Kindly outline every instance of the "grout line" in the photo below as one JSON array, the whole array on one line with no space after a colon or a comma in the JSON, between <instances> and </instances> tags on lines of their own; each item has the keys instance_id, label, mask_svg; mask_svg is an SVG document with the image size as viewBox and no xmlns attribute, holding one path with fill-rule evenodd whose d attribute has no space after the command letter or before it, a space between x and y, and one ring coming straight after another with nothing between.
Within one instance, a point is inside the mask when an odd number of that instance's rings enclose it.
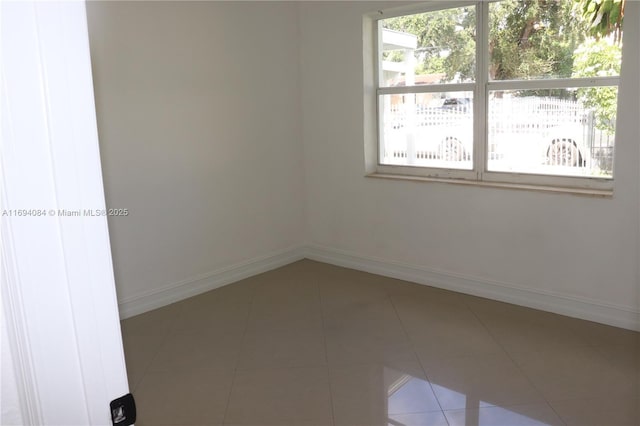
<instances>
[{"instance_id":1,"label":"grout line","mask_svg":"<svg viewBox=\"0 0 640 426\"><path fill-rule=\"evenodd\" d=\"M424 375L438 405L447 425L449 425L449 421L436 393L433 387L432 381L431 381L417 352L413 341L410 337L408 332L400 316L397 308L394 302L392 297L385 288L385 292L392 306L406 338L421 369Z\"/></svg>"},{"instance_id":2,"label":"grout line","mask_svg":"<svg viewBox=\"0 0 640 426\"><path fill-rule=\"evenodd\" d=\"M236 357L236 361L234 366L232 378L226 403L225 408L222 424L226 424L228 411L233 389L235 382L241 353L243 348L247 333L250 319L255 301L256 295L256 291L255 284L251 284L254 288L252 290L251 299L245 320L244 328L242 333L242 337L238 346L238 351Z\"/></svg>"},{"instance_id":3,"label":"grout line","mask_svg":"<svg viewBox=\"0 0 640 426\"><path fill-rule=\"evenodd\" d=\"M130 387L130 393L135 394L139 389L140 385L145 378L149 372L149 369L153 362L158 356L159 352L162 350L166 343L166 336L164 336L158 347L154 352L148 364L144 368L142 373L132 388Z\"/></svg>"},{"instance_id":4,"label":"grout line","mask_svg":"<svg viewBox=\"0 0 640 426\"><path fill-rule=\"evenodd\" d=\"M566 422L554 408L540 390L533 382L529 376L523 371L519 364L515 361L511 355L497 337L491 330L482 320L467 302L463 300L463 302L467 308L473 315L488 333L496 342L504 352L508 358L527 381L531 386L539 395L546 404L563 424L566 426L567 424Z\"/></svg>"},{"instance_id":5,"label":"grout line","mask_svg":"<svg viewBox=\"0 0 640 426\"><path fill-rule=\"evenodd\" d=\"M170 321L166 331L162 333L161 341L157 348L151 356L149 361L140 377L134 385L132 389L130 386L130 391L133 395L137 391L139 386L149 372L149 369L153 363L158 357L160 353L168 343L167 342L174 330L174 323L178 320L174 319L172 314L171 316L172 320ZM183 308L180 308L178 313L181 314ZM121 323L126 321L128 320L121 320ZM126 358L125 360L125 366L126 364Z\"/></svg>"},{"instance_id":6,"label":"grout line","mask_svg":"<svg viewBox=\"0 0 640 426\"><path fill-rule=\"evenodd\" d=\"M320 285L318 277L315 277L315 281L317 289L318 299L321 316L322 328L322 333L324 346L325 360L327 371L327 376L329 389L331 417L332 419L332 424L335 425L336 424L334 407L334 398L333 394L331 377L330 372L330 367L328 359L328 352L326 331L325 320L325 314L323 306Z\"/></svg>"}]
</instances>

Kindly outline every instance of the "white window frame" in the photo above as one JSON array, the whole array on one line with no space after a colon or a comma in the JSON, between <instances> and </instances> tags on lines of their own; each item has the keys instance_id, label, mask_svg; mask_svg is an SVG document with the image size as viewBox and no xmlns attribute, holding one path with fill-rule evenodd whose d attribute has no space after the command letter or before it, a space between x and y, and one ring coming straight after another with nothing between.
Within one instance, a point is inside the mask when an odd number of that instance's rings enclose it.
<instances>
[{"instance_id":1,"label":"white window frame","mask_svg":"<svg viewBox=\"0 0 640 426\"><path fill-rule=\"evenodd\" d=\"M487 128L489 91L501 90L552 89L609 86L619 87L621 77L562 78L534 80L511 80L489 81L488 71L489 55L488 47L489 7L491 1L486 2L452 1L440 1L389 10L380 10L372 17L373 79L375 94L377 135L376 140L376 166L373 175L444 180L501 186L506 185L517 185L547 188L574 188L582 190L612 191L614 186L615 166L612 172L612 177L597 177L489 171L487 157L488 135ZM474 5L476 9L476 74L474 83L452 83L390 87L380 87L380 67L382 51L378 45L381 38L381 27L378 21L395 17L455 8ZM473 158L471 170L405 165L395 165L381 164L380 156L380 145L383 139L381 96L393 94L448 92L465 91L473 92ZM614 166L616 140L614 147Z\"/></svg>"}]
</instances>

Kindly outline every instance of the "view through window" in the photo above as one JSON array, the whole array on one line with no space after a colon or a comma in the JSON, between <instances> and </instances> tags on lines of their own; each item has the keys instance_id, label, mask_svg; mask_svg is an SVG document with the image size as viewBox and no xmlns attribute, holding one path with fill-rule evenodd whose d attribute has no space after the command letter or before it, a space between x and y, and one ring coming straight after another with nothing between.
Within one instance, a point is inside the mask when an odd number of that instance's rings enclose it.
<instances>
[{"instance_id":1,"label":"view through window","mask_svg":"<svg viewBox=\"0 0 640 426\"><path fill-rule=\"evenodd\" d=\"M451 177L481 179L516 174L573 177L577 180L610 180L613 176L617 98L620 71L624 1L599 2L595 0L563 1L530 0L526 1L504 0L385 18L378 20L378 62L379 164L424 169L426 175L452 171Z\"/></svg>"}]
</instances>

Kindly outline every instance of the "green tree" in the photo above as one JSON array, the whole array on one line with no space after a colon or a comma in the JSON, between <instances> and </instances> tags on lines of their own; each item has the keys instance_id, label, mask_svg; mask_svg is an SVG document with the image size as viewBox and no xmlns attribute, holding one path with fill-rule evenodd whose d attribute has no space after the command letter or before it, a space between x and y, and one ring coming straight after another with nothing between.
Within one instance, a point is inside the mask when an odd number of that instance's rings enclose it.
<instances>
[{"instance_id":1,"label":"green tree","mask_svg":"<svg viewBox=\"0 0 640 426\"><path fill-rule=\"evenodd\" d=\"M626 0L575 0L578 10L581 11L583 19L588 23L588 31L590 35L598 39L603 36L613 35L615 44L621 42L625 6Z\"/></svg>"},{"instance_id":2,"label":"green tree","mask_svg":"<svg viewBox=\"0 0 640 426\"><path fill-rule=\"evenodd\" d=\"M475 78L475 7L461 7L426 13L416 14L383 20L383 27L394 30L416 35L418 42L416 53L418 61L416 74L445 74L445 81L451 81L457 76L463 80ZM391 60L402 61L401 56L391 56Z\"/></svg>"},{"instance_id":3,"label":"green tree","mask_svg":"<svg viewBox=\"0 0 640 426\"><path fill-rule=\"evenodd\" d=\"M591 77L614 76L619 75L622 55L620 45L605 39L597 40L592 38L587 40L575 51L574 58L575 69L573 77ZM617 88L605 87L590 87L578 89L577 94L579 99L586 107L595 110L596 127L613 135L617 106Z\"/></svg>"},{"instance_id":4,"label":"green tree","mask_svg":"<svg viewBox=\"0 0 640 426\"><path fill-rule=\"evenodd\" d=\"M572 75L574 50L583 41L586 30L586 25L580 14L574 11L572 2L564 0L506 0L490 4L490 23L489 46L490 59L489 70L490 77L497 80L538 78L543 76L568 77ZM383 20L383 27L416 35L418 39L416 74L444 73L448 82L458 75L462 80L475 78L475 7L462 7Z\"/></svg>"},{"instance_id":5,"label":"green tree","mask_svg":"<svg viewBox=\"0 0 640 426\"><path fill-rule=\"evenodd\" d=\"M573 66L573 52L584 38L584 23L573 11L571 2L550 0L533 0L523 1L510 0L490 4L490 32L489 36L490 78L498 80L539 78L548 76L559 77L570 77Z\"/></svg>"},{"instance_id":6,"label":"green tree","mask_svg":"<svg viewBox=\"0 0 640 426\"><path fill-rule=\"evenodd\" d=\"M620 74L621 59L622 55L621 48L625 4L626 0L575 0L576 9L581 12L583 19L588 23L588 32L593 38L588 39L574 52L575 69L573 75L577 77L611 76ZM593 109L595 113L596 127L610 134L614 133L614 129L617 106L617 89L606 87L580 88L577 93L584 105Z\"/></svg>"}]
</instances>

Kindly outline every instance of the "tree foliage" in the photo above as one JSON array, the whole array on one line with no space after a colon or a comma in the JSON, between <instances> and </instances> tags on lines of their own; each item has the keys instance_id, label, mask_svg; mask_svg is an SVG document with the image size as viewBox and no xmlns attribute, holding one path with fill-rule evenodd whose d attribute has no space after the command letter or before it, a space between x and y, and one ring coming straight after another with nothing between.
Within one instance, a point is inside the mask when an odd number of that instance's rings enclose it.
<instances>
[{"instance_id":1,"label":"tree foliage","mask_svg":"<svg viewBox=\"0 0 640 426\"><path fill-rule=\"evenodd\" d=\"M574 58L575 66L574 77L593 77L614 76L620 74L621 54L620 46L605 39L588 39L575 51ZM588 87L577 90L578 97L586 107L594 110L597 128L613 133L617 106L617 88L609 87Z\"/></svg>"},{"instance_id":2,"label":"tree foliage","mask_svg":"<svg viewBox=\"0 0 640 426\"><path fill-rule=\"evenodd\" d=\"M490 9L490 31L489 36L490 78L497 80L542 78L547 77L569 77L572 72L573 62L572 53L584 38L581 20L574 18L571 1L537 0L520 1L510 0L491 4Z\"/></svg>"},{"instance_id":3,"label":"tree foliage","mask_svg":"<svg viewBox=\"0 0 640 426\"><path fill-rule=\"evenodd\" d=\"M571 1L553 0L507 0L491 4L489 41L490 65L489 72L492 80L540 78L544 76L569 77L572 72L573 51L585 37L584 21L575 17ZM383 20L383 27L416 35L418 40L417 58L418 64L417 73L428 74L443 73L446 81L452 81L456 76L462 81L474 78L476 37L475 30L475 9L471 7L462 7Z\"/></svg>"},{"instance_id":4,"label":"tree foliage","mask_svg":"<svg viewBox=\"0 0 640 426\"><path fill-rule=\"evenodd\" d=\"M386 28L416 35L418 42L418 48L416 52L418 63L417 74L444 74L446 82L453 81L456 77L462 80L475 79L475 7L462 7L434 12L410 15L384 20L382 25Z\"/></svg>"},{"instance_id":5,"label":"tree foliage","mask_svg":"<svg viewBox=\"0 0 640 426\"><path fill-rule=\"evenodd\" d=\"M574 77L614 76L619 75L622 55L621 48L625 0L575 0L577 8L588 25L588 34L592 36L579 46L574 53ZM593 109L595 113L596 127L613 135L617 108L617 89L610 87L590 87L577 90L578 97L586 107Z\"/></svg>"},{"instance_id":6,"label":"tree foliage","mask_svg":"<svg viewBox=\"0 0 640 426\"><path fill-rule=\"evenodd\" d=\"M575 0L584 20L588 23L588 34L598 39L604 36L614 35L614 42L619 44L622 37L622 32L625 6L626 0Z\"/></svg>"}]
</instances>

